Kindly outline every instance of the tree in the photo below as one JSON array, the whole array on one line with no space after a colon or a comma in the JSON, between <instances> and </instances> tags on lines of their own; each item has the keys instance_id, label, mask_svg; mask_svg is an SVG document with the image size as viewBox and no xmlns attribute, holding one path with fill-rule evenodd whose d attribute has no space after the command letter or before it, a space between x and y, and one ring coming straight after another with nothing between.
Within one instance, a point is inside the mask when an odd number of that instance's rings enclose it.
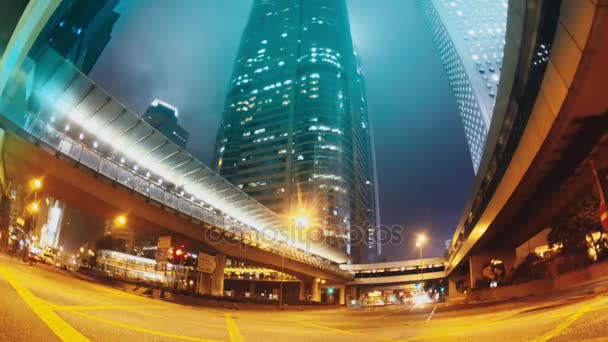
<instances>
[{"instance_id":1,"label":"tree","mask_svg":"<svg viewBox=\"0 0 608 342\"><path fill-rule=\"evenodd\" d=\"M547 235L547 241L550 248L561 246L561 253L568 259L575 256L586 255L586 251L590 246L599 255L607 247L597 210L599 207L599 201L596 196L591 195L586 197L577 205L558 218L553 224L551 232ZM593 239L594 233L600 236Z\"/></svg>"}]
</instances>

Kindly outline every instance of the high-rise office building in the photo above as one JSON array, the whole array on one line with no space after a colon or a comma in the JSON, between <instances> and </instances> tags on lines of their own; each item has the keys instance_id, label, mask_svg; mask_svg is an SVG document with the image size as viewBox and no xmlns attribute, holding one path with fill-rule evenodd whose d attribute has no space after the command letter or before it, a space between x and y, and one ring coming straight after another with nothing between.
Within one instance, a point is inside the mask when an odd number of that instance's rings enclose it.
<instances>
[{"instance_id":1,"label":"high-rise office building","mask_svg":"<svg viewBox=\"0 0 608 342\"><path fill-rule=\"evenodd\" d=\"M178 124L178 117L179 113L177 108L159 99L155 99L143 114L143 119L153 127L179 146L185 149L189 135L187 131Z\"/></svg>"},{"instance_id":2,"label":"high-rise office building","mask_svg":"<svg viewBox=\"0 0 608 342\"><path fill-rule=\"evenodd\" d=\"M508 0L417 0L419 7L432 34L457 102L472 160L475 173L478 171L490 125L499 83L504 50Z\"/></svg>"},{"instance_id":3,"label":"high-rise office building","mask_svg":"<svg viewBox=\"0 0 608 342\"><path fill-rule=\"evenodd\" d=\"M353 48L345 0L256 0L243 34L227 96L225 109L217 141L215 163L220 174L260 202L283 216L286 221L297 225L306 219L307 226L318 227L326 243L351 255L354 261L374 261L379 251L377 237L377 205L375 169L369 120L362 74Z\"/></svg>"},{"instance_id":4,"label":"high-rise office building","mask_svg":"<svg viewBox=\"0 0 608 342\"><path fill-rule=\"evenodd\" d=\"M92 69L111 38L113 28L120 15L114 9L121 0L64 0L59 5L38 37L38 42L33 46L42 48L46 43L74 65L84 74L88 74Z\"/></svg>"}]
</instances>

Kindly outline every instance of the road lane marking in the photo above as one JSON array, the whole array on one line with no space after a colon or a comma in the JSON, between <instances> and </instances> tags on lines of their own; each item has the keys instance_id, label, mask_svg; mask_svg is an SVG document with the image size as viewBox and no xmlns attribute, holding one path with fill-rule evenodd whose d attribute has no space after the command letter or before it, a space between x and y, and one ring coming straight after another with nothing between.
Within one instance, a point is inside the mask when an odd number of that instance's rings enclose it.
<instances>
[{"instance_id":1,"label":"road lane marking","mask_svg":"<svg viewBox=\"0 0 608 342\"><path fill-rule=\"evenodd\" d=\"M535 340L536 341L543 342L547 341L565 330L579 318L586 313L592 309L594 302L593 302L584 306L574 313L552 330Z\"/></svg>"},{"instance_id":2,"label":"road lane marking","mask_svg":"<svg viewBox=\"0 0 608 342\"><path fill-rule=\"evenodd\" d=\"M141 309L150 309L161 308L164 306L154 305L138 306L136 305L132 306L128 305L58 305L52 304L54 311L81 311L104 310L118 310Z\"/></svg>"},{"instance_id":3,"label":"road lane marking","mask_svg":"<svg viewBox=\"0 0 608 342\"><path fill-rule=\"evenodd\" d=\"M437 305L435 305L435 306L431 312L426 320L426 322L429 322L431 319L433 315L434 314L437 307Z\"/></svg>"},{"instance_id":4,"label":"road lane marking","mask_svg":"<svg viewBox=\"0 0 608 342\"><path fill-rule=\"evenodd\" d=\"M47 305L36 297L11 274L2 267L0 267L0 273L9 283L32 310L59 338L65 341L88 341L90 340L66 322L58 315L53 311L51 307Z\"/></svg>"},{"instance_id":5,"label":"road lane marking","mask_svg":"<svg viewBox=\"0 0 608 342\"><path fill-rule=\"evenodd\" d=\"M243 342L245 341L238 328L238 327L235 322L231 315L227 313L224 314L225 318L226 326L230 337L230 341L233 342Z\"/></svg>"},{"instance_id":6,"label":"road lane marking","mask_svg":"<svg viewBox=\"0 0 608 342\"><path fill-rule=\"evenodd\" d=\"M323 325L305 321L291 321L293 322L307 326L319 328L330 331L345 334L355 335L358 334L352 331L351 331L335 328L327 327Z\"/></svg>"},{"instance_id":7,"label":"road lane marking","mask_svg":"<svg viewBox=\"0 0 608 342\"><path fill-rule=\"evenodd\" d=\"M182 340L194 341L211 342L218 342L219 340L206 339L188 336L173 334L149 329L125 323L110 320L88 314L79 311L73 310L67 310L65 311L79 316L100 322L130 330L136 331L159 336L172 338Z\"/></svg>"}]
</instances>

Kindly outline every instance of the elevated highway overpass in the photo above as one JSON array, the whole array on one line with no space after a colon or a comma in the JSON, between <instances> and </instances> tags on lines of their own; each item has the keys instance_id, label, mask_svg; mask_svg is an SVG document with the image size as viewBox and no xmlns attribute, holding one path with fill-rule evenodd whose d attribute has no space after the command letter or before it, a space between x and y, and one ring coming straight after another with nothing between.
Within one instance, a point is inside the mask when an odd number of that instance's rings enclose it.
<instances>
[{"instance_id":1,"label":"elevated highway overpass","mask_svg":"<svg viewBox=\"0 0 608 342\"><path fill-rule=\"evenodd\" d=\"M351 298L360 298L362 294L371 291L380 290L385 291L393 291L399 289L412 289L416 283L424 283L430 281L442 281L446 278L445 265L446 260L442 257L437 257L433 258L429 258L367 264L360 264L340 265L341 269L346 271L352 275L353 279L346 284L345 291Z\"/></svg>"},{"instance_id":2,"label":"elevated highway overpass","mask_svg":"<svg viewBox=\"0 0 608 342\"><path fill-rule=\"evenodd\" d=\"M600 169L608 167L608 97L605 84L608 77L608 43L608 2L592 0L569 1L511 1L509 5L505 55L500 86L483 160L472 191L454 236L446 268L449 279L460 279L475 288L484 265L491 259L504 260L508 272L514 268L515 248L543 229L562 211L584 192L593 191L593 176L589 164L592 159Z\"/></svg>"},{"instance_id":3,"label":"elevated highway overpass","mask_svg":"<svg viewBox=\"0 0 608 342\"><path fill-rule=\"evenodd\" d=\"M101 217L113 217L116 213L129 212L129 218L141 225L157 226L204 243L209 251L220 256L219 261L228 256L292 273L307 281L315 292L316 278L343 284L352 277L336 265L349 261L348 256L296 229L287 218L277 215L216 174L191 155L165 137L95 84L51 48L38 46L35 54L30 52L40 31L57 5L58 0L29 1L15 27L0 62L0 123L2 131L3 190L8 186L8 180L25 181L30 177L45 175L45 192ZM216 279L213 293L221 293L221 281ZM223 267L219 267L218 276L223 275Z\"/></svg>"}]
</instances>

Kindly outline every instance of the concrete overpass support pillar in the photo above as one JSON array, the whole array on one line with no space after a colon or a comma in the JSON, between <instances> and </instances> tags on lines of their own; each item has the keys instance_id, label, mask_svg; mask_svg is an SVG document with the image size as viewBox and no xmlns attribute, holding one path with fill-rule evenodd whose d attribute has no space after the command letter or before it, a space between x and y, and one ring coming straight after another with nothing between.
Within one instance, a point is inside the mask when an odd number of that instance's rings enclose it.
<instances>
[{"instance_id":1,"label":"concrete overpass support pillar","mask_svg":"<svg viewBox=\"0 0 608 342\"><path fill-rule=\"evenodd\" d=\"M448 292L447 301L452 302L461 300L466 298L466 295L458 289L458 282L463 279L455 277L450 277L448 280Z\"/></svg>"},{"instance_id":2,"label":"concrete overpass support pillar","mask_svg":"<svg viewBox=\"0 0 608 342\"><path fill-rule=\"evenodd\" d=\"M312 283L312 287L311 291L312 297L312 301L316 302L320 302L321 300L321 285L319 280L318 279L314 279Z\"/></svg>"},{"instance_id":3,"label":"concrete overpass support pillar","mask_svg":"<svg viewBox=\"0 0 608 342\"><path fill-rule=\"evenodd\" d=\"M217 266L215 270L211 275L211 295L216 296L224 296L224 272L226 261L226 254L217 254L216 257Z\"/></svg>"},{"instance_id":4,"label":"concrete overpass support pillar","mask_svg":"<svg viewBox=\"0 0 608 342\"><path fill-rule=\"evenodd\" d=\"M357 286L353 285L347 285L346 288L346 296L345 301L348 301L358 299L357 288Z\"/></svg>"},{"instance_id":5,"label":"concrete overpass support pillar","mask_svg":"<svg viewBox=\"0 0 608 342\"><path fill-rule=\"evenodd\" d=\"M204 273L199 273L197 289L197 293L201 294L208 295L211 293L210 288L211 279L210 274Z\"/></svg>"},{"instance_id":6,"label":"concrete overpass support pillar","mask_svg":"<svg viewBox=\"0 0 608 342\"><path fill-rule=\"evenodd\" d=\"M345 304L346 290L346 286L344 285L336 285L335 288L339 290L339 303L340 305L344 305Z\"/></svg>"},{"instance_id":7,"label":"concrete overpass support pillar","mask_svg":"<svg viewBox=\"0 0 608 342\"><path fill-rule=\"evenodd\" d=\"M299 284L299 300L301 301L305 301L306 299L306 284L304 280L301 280Z\"/></svg>"},{"instance_id":8,"label":"concrete overpass support pillar","mask_svg":"<svg viewBox=\"0 0 608 342\"><path fill-rule=\"evenodd\" d=\"M250 281L249 286L249 291L251 299L256 297L255 290L255 281Z\"/></svg>"},{"instance_id":9,"label":"concrete overpass support pillar","mask_svg":"<svg viewBox=\"0 0 608 342\"><path fill-rule=\"evenodd\" d=\"M494 277L499 281L509 281L512 275L516 258L516 254L515 250L498 250L492 251L488 250L469 256L470 284L471 288L480 288L485 286L485 281L489 282ZM491 272L492 267L492 266L499 271ZM501 269L504 269L504 274L499 274Z\"/></svg>"}]
</instances>

